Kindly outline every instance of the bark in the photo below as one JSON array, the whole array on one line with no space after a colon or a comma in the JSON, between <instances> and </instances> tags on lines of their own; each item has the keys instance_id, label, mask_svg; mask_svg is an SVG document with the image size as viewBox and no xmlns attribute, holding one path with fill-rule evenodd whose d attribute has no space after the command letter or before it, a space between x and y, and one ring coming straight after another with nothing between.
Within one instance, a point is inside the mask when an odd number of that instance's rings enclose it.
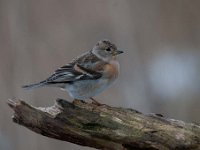
<instances>
[{"instance_id":1,"label":"bark","mask_svg":"<svg viewBox=\"0 0 200 150\"><path fill-rule=\"evenodd\" d=\"M110 150L131 150L136 149L140 150L144 149L155 150L169 150L178 149L182 150L187 149L196 150L200 149L200 126L192 123L186 123L182 121L166 118L158 114L150 114L146 115L132 109L111 107L106 105L99 106L92 103L87 103L82 101L76 100L71 103L65 100L58 99L54 106L44 108L38 107L34 107L20 100L15 101L11 100L8 101L8 105L14 110L13 120L14 122L26 127L33 131L42 135L60 140L66 141L80 145L87 146L99 149Z\"/></svg>"}]
</instances>

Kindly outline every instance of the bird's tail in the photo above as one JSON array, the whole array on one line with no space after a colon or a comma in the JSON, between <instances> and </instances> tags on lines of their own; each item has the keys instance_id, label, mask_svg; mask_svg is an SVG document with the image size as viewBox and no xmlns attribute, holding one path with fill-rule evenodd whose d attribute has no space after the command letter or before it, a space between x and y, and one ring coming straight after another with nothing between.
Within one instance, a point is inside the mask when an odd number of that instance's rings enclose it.
<instances>
[{"instance_id":1,"label":"bird's tail","mask_svg":"<svg viewBox=\"0 0 200 150\"><path fill-rule=\"evenodd\" d=\"M39 83L27 85L22 86L22 88L27 90L32 89L38 88L43 86L47 84L47 82L45 80L40 82Z\"/></svg>"}]
</instances>

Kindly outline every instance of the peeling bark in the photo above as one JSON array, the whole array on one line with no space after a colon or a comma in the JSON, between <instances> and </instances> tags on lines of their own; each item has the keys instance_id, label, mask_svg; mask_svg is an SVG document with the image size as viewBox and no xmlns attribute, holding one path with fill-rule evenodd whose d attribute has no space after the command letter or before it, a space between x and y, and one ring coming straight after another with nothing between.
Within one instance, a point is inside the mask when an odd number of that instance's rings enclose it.
<instances>
[{"instance_id":1,"label":"peeling bark","mask_svg":"<svg viewBox=\"0 0 200 150\"><path fill-rule=\"evenodd\" d=\"M185 149L190 150L200 150L200 126L192 123L186 123L182 121L166 118L161 115L152 114L146 115L132 109L111 107L106 105L98 106L94 104L76 100L71 103L62 99L58 99L53 107L39 108L31 106L23 101L19 100L17 101L9 100L8 104L14 111L13 120L14 122L26 127L33 131L42 135L60 140L66 141L80 145L87 146L99 149L110 150L131 150L135 149L164 150L172 150L178 149L183 150Z\"/></svg>"}]
</instances>

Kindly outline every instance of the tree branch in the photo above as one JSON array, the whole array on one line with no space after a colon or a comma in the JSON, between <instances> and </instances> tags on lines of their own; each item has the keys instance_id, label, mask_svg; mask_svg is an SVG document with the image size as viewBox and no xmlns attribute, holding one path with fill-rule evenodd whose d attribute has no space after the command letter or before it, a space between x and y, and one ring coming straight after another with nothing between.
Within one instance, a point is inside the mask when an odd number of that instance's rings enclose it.
<instances>
[{"instance_id":1,"label":"tree branch","mask_svg":"<svg viewBox=\"0 0 200 150\"><path fill-rule=\"evenodd\" d=\"M54 106L45 108L38 108L31 106L23 101L18 100L18 101L9 100L8 104L14 111L13 120L14 122L26 127L35 132L45 136L77 144L79 145L93 147L98 149L111 150L122 150L145 149L153 150L190 149L195 150L200 149L200 126L190 123L184 123L186 122L166 118L161 115L152 114L146 115L132 109L111 107L106 105L101 106L76 100L71 103L61 99L57 99Z\"/></svg>"}]
</instances>

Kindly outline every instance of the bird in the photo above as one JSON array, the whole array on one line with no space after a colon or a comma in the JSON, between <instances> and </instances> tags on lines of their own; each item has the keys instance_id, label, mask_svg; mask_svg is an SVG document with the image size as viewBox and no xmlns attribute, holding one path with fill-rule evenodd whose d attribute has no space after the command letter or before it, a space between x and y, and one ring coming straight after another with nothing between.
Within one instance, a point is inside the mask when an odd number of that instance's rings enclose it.
<instances>
[{"instance_id":1,"label":"bird","mask_svg":"<svg viewBox=\"0 0 200 150\"><path fill-rule=\"evenodd\" d=\"M117 78L119 74L119 63L117 59L118 55L124 52L118 49L117 49L116 45L108 40L99 40L95 46L90 50L77 57L67 64L59 68L51 75L46 79L38 83L26 85L22 86L23 89L33 89L41 87L56 87L60 88L65 91L67 91L70 96L74 99L83 100L90 99L97 103L98 103L93 97L99 94L109 87Z\"/></svg>"}]
</instances>

